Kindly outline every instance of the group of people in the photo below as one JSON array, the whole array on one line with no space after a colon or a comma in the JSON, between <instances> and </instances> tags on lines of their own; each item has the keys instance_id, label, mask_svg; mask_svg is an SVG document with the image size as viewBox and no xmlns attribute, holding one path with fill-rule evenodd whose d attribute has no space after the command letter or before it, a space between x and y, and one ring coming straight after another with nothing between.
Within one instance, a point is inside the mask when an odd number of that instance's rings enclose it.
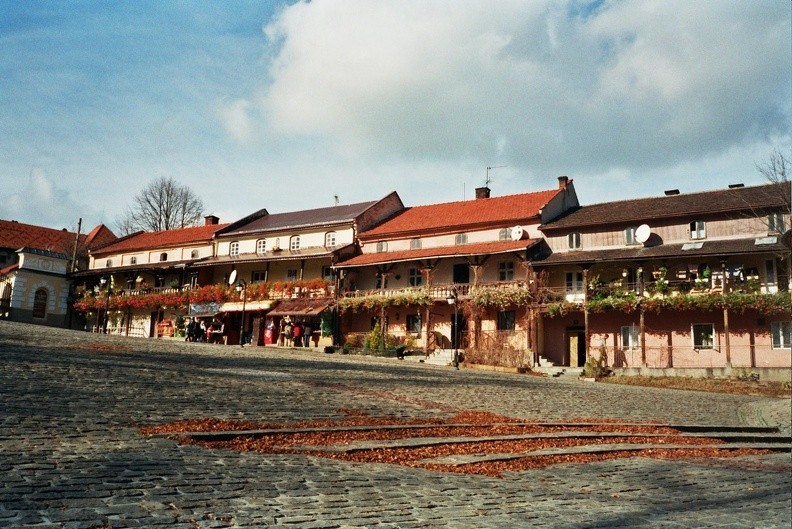
<instances>
[{"instance_id":1,"label":"group of people","mask_svg":"<svg viewBox=\"0 0 792 529\"><path fill-rule=\"evenodd\" d=\"M278 341L278 346L305 347L311 347L311 342L314 331L309 320L304 322L297 320L293 321L288 315L285 318L281 319L279 328Z\"/></svg>"},{"instance_id":2,"label":"group of people","mask_svg":"<svg viewBox=\"0 0 792 529\"><path fill-rule=\"evenodd\" d=\"M194 317L190 318L186 326L186 333L187 331L186 341L193 342L213 342L217 340L218 336L222 336L223 326L220 322L215 319L208 323L203 320Z\"/></svg>"}]
</instances>

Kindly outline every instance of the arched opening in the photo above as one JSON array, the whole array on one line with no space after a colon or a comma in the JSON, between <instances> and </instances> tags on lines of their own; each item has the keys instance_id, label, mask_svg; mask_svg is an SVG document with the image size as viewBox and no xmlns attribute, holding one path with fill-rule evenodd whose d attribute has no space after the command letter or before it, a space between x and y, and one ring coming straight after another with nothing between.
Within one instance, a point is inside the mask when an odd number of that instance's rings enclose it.
<instances>
[{"instance_id":1,"label":"arched opening","mask_svg":"<svg viewBox=\"0 0 792 529\"><path fill-rule=\"evenodd\" d=\"M48 298L48 292L46 288L40 288L36 290L34 295L34 299L32 315L33 318L43 319L46 317L46 313Z\"/></svg>"}]
</instances>

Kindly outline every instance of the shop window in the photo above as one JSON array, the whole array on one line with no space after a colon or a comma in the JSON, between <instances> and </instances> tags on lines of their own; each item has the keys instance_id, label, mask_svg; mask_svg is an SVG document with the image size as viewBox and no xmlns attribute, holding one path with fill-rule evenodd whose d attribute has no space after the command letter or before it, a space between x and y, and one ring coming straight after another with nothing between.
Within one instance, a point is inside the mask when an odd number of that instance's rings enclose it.
<instances>
[{"instance_id":1,"label":"shop window","mask_svg":"<svg viewBox=\"0 0 792 529\"><path fill-rule=\"evenodd\" d=\"M421 318L420 314L408 314L406 317L406 328L407 332L412 333L421 333L422 324L421 323Z\"/></svg>"},{"instance_id":2,"label":"shop window","mask_svg":"<svg viewBox=\"0 0 792 529\"><path fill-rule=\"evenodd\" d=\"M792 322L788 321L781 321L777 322L771 322L772 346L775 349L788 348L792 347Z\"/></svg>"},{"instance_id":3,"label":"shop window","mask_svg":"<svg viewBox=\"0 0 792 529\"><path fill-rule=\"evenodd\" d=\"M510 281L514 279L514 261L509 261L507 262L499 262L499 281Z\"/></svg>"},{"instance_id":4,"label":"shop window","mask_svg":"<svg viewBox=\"0 0 792 529\"><path fill-rule=\"evenodd\" d=\"M335 247L336 245L336 232L332 231L331 232L327 232L325 235L325 246L328 247Z\"/></svg>"},{"instance_id":5,"label":"shop window","mask_svg":"<svg viewBox=\"0 0 792 529\"><path fill-rule=\"evenodd\" d=\"M32 318L43 319L46 317L46 311L48 299L48 290L44 288L40 288L35 291L34 297L34 301L32 313Z\"/></svg>"},{"instance_id":6,"label":"shop window","mask_svg":"<svg viewBox=\"0 0 792 529\"><path fill-rule=\"evenodd\" d=\"M690 232L690 238L693 240L697 240L706 238L706 226L704 221L694 221L689 224Z\"/></svg>"},{"instance_id":7,"label":"shop window","mask_svg":"<svg viewBox=\"0 0 792 529\"><path fill-rule=\"evenodd\" d=\"M455 244L458 245L465 244L469 241L468 240L467 234L461 233L462 234L457 234L455 238Z\"/></svg>"},{"instance_id":8,"label":"shop window","mask_svg":"<svg viewBox=\"0 0 792 529\"><path fill-rule=\"evenodd\" d=\"M639 327L634 325L629 326L621 326L621 345L623 350L635 349L640 346L640 338Z\"/></svg>"},{"instance_id":9,"label":"shop window","mask_svg":"<svg viewBox=\"0 0 792 529\"><path fill-rule=\"evenodd\" d=\"M575 232L568 234L568 249L579 249L581 246L581 234L578 232Z\"/></svg>"},{"instance_id":10,"label":"shop window","mask_svg":"<svg viewBox=\"0 0 792 529\"><path fill-rule=\"evenodd\" d=\"M300 236L292 236L290 239L290 246L289 246L291 251L296 251L300 249Z\"/></svg>"},{"instance_id":11,"label":"shop window","mask_svg":"<svg viewBox=\"0 0 792 529\"><path fill-rule=\"evenodd\" d=\"M422 285L423 281L423 277L419 269L415 268L409 268L409 284L414 287Z\"/></svg>"},{"instance_id":12,"label":"shop window","mask_svg":"<svg viewBox=\"0 0 792 529\"><path fill-rule=\"evenodd\" d=\"M239 242L235 241L230 243L229 248L229 256L234 257L238 256L239 254Z\"/></svg>"},{"instance_id":13,"label":"shop window","mask_svg":"<svg viewBox=\"0 0 792 529\"><path fill-rule=\"evenodd\" d=\"M696 349L712 349L714 346L714 326L711 324L692 324L693 346Z\"/></svg>"},{"instance_id":14,"label":"shop window","mask_svg":"<svg viewBox=\"0 0 792 529\"><path fill-rule=\"evenodd\" d=\"M266 253L267 248L266 245L266 239L258 239L256 242L256 253L260 255Z\"/></svg>"},{"instance_id":15,"label":"shop window","mask_svg":"<svg viewBox=\"0 0 792 529\"><path fill-rule=\"evenodd\" d=\"M510 310L508 311L502 311L498 312L497 319L497 330L502 331L511 331L515 330L515 311Z\"/></svg>"},{"instance_id":16,"label":"shop window","mask_svg":"<svg viewBox=\"0 0 792 529\"><path fill-rule=\"evenodd\" d=\"M420 238L415 238L410 240L410 249L414 250L423 248L422 247L422 242Z\"/></svg>"},{"instance_id":17,"label":"shop window","mask_svg":"<svg viewBox=\"0 0 792 529\"><path fill-rule=\"evenodd\" d=\"M778 212L776 213L772 213L768 215L768 227L769 231L773 232L784 233L785 229L784 217L783 213Z\"/></svg>"}]
</instances>

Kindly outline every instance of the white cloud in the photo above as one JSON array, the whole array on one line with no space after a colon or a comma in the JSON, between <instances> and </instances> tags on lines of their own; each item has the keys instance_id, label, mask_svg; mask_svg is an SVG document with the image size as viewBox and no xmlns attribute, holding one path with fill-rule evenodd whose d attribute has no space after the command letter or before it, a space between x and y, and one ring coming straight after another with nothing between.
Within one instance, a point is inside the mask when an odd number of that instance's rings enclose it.
<instances>
[{"instance_id":1,"label":"white cloud","mask_svg":"<svg viewBox=\"0 0 792 529\"><path fill-rule=\"evenodd\" d=\"M790 61L789 9L781 3L702 2L641 0L606 3L584 16L572 12L580 3L365 1L325 2L321 0L289 6L265 28L266 36L280 48L270 70L271 82L263 101L274 132L327 140L342 155L372 159L477 160L482 166L498 161L542 174L606 172L616 167L636 171L673 166L698 157L718 155L744 142L765 141L774 134L788 134Z\"/></svg>"},{"instance_id":2,"label":"white cloud","mask_svg":"<svg viewBox=\"0 0 792 529\"><path fill-rule=\"evenodd\" d=\"M244 99L237 99L231 103L223 106L219 109L218 114L221 121L227 132L237 141L241 143L245 143L251 138L253 131L253 127L250 115L250 102Z\"/></svg>"}]
</instances>

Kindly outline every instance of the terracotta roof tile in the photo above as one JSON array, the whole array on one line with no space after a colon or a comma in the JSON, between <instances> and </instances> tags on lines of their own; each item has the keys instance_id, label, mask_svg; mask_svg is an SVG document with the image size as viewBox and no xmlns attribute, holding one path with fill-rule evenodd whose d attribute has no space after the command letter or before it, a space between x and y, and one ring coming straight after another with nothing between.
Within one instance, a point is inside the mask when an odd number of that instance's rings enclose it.
<instances>
[{"instance_id":1,"label":"terracotta roof tile","mask_svg":"<svg viewBox=\"0 0 792 529\"><path fill-rule=\"evenodd\" d=\"M17 250L23 247L28 247L72 255L76 233L65 230L61 230L26 224L15 221L0 220L0 247ZM80 235L80 241L84 241L85 235Z\"/></svg>"},{"instance_id":2,"label":"terracotta roof tile","mask_svg":"<svg viewBox=\"0 0 792 529\"><path fill-rule=\"evenodd\" d=\"M460 256L494 254L525 250L537 242L536 240L525 239L514 241L498 241L421 249L362 254L337 264L338 267L363 266L384 263L432 258Z\"/></svg>"},{"instance_id":3,"label":"terracotta roof tile","mask_svg":"<svg viewBox=\"0 0 792 529\"><path fill-rule=\"evenodd\" d=\"M453 232L487 225L504 227L536 221L542 207L562 190L557 189L498 197L453 202L407 208L390 219L359 235L361 240L383 239L413 233L422 233Z\"/></svg>"},{"instance_id":4,"label":"terracotta roof tile","mask_svg":"<svg viewBox=\"0 0 792 529\"><path fill-rule=\"evenodd\" d=\"M790 182L779 187L773 184L666 196L617 201L583 206L541 227L542 231L565 230L576 228L633 223L650 223L661 219L722 214L728 212L754 211L772 209L787 206L790 193Z\"/></svg>"},{"instance_id":5,"label":"terracotta roof tile","mask_svg":"<svg viewBox=\"0 0 792 529\"><path fill-rule=\"evenodd\" d=\"M141 250L177 247L192 244L209 243L214 233L228 224L216 224L154 232L140 232L119 240L92 252L94 257L125 252Z\"/></svg>"}]
</instances>

